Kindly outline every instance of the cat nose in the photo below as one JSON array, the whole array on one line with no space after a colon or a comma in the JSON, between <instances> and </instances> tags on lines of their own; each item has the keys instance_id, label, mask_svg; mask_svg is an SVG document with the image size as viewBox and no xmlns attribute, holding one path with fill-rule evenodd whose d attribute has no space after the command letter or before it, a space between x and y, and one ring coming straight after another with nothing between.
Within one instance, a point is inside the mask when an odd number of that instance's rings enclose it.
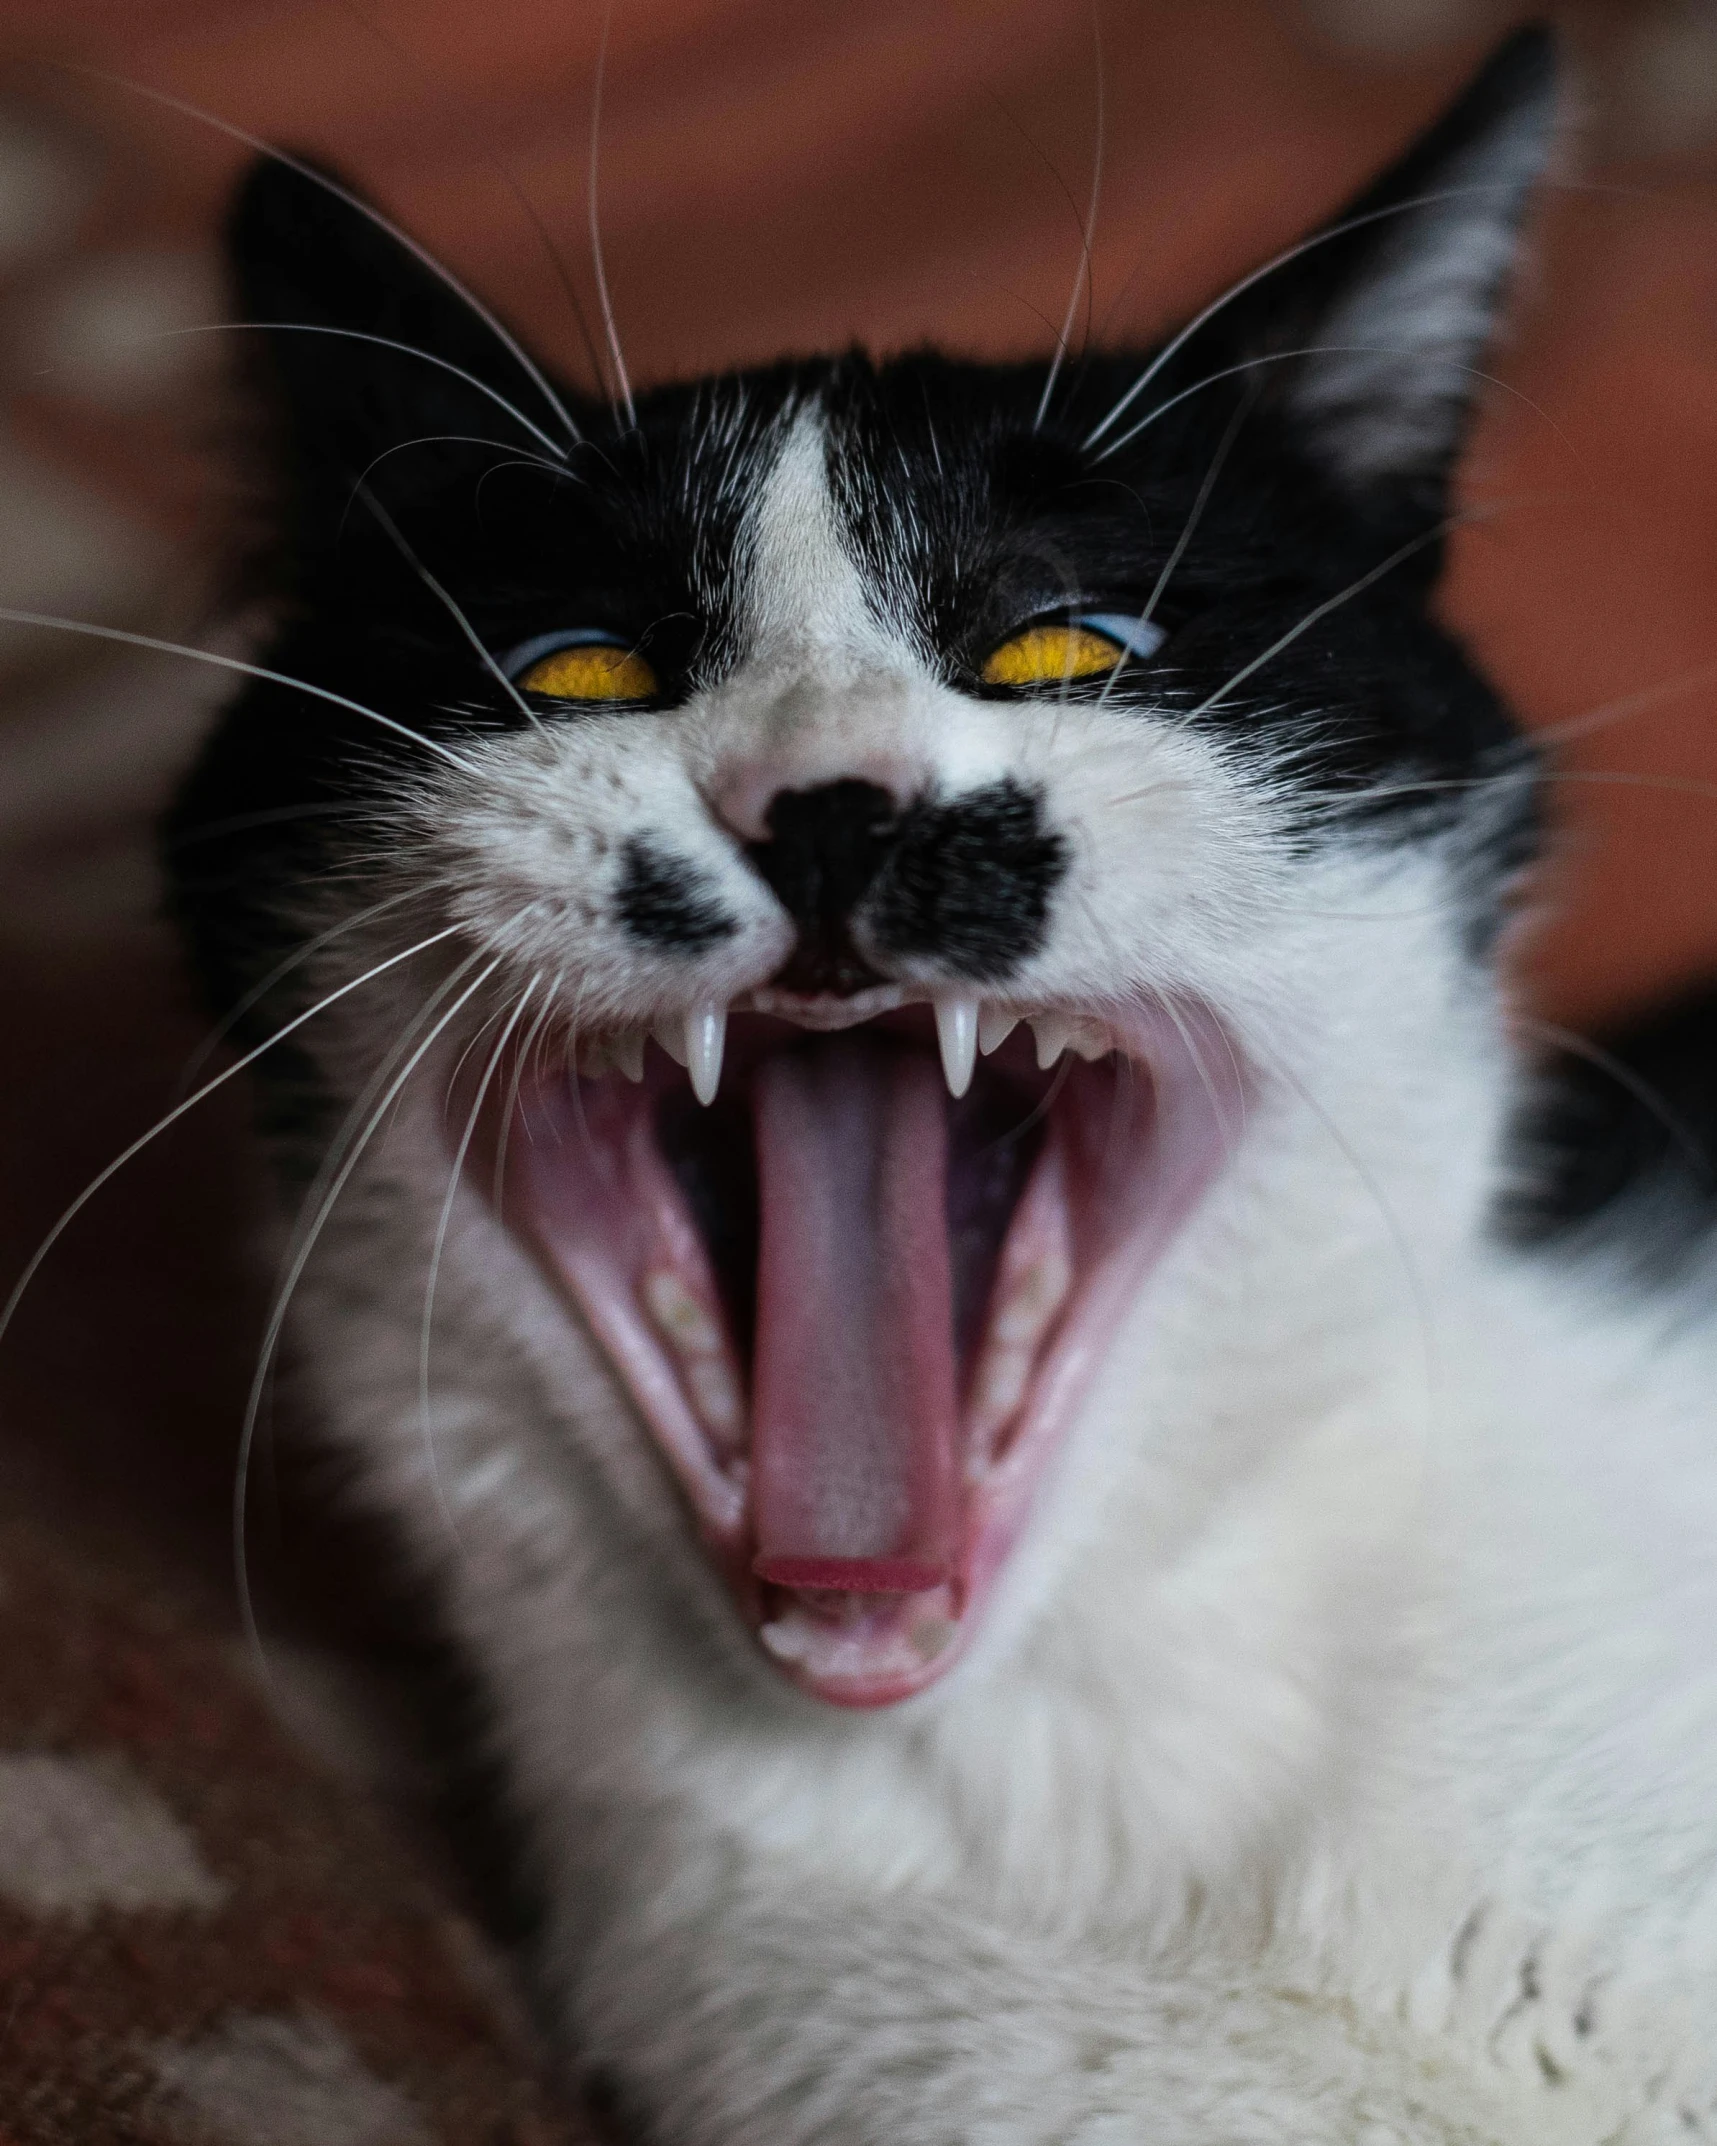
<instances>
[{"instance_id":1,"label":"cat nose","mask_svg":"<svg viewBox=\"0 0 1717 2146\"><path fill-rule=\"evenodd\" d=\"M716 816L746 844L760 844L772 839L771 812L778 799L844 788L873 789L886 795L897 813L930 785L930 769L912 765L905 756L884 750L855 751L833 736L816 745L745 760L726 767L707 797Z\"/></svg>"},{"instance_id":2,"label":"cat nose","mask_svg":"<svg viewBox=\"0 0 1717 2146\"><path fill-rule=\"evenodd\" d=\"M748 857L798 927L798 941L787 963L772 980L777 988L809 996L848 996L886 980L852 943L851 917L882 871L899 838L900 802L891 790L873 782L849 777L803 790L778 789L763 811L767 839L748 844Z\"/></svg>"}]
</instances>

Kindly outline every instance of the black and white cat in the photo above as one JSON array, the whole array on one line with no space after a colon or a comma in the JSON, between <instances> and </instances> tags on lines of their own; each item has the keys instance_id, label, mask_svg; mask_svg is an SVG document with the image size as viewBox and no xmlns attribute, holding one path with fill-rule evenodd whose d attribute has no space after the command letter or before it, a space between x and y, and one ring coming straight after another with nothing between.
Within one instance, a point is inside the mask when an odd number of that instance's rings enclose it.
<instances>
[{"instance_id":1,"label":"black and white cat","mask_svg":"<svg viewBox=\"0 0 1717 2146\"><path fill-rule=\"evenodd\" d=\"M177 915L255 1067L285 1199L287 1341L318 1435L409 1546L477 1678L541 1914L539 1984L561 2034L632 2130L665 2146L1622 2141L1717 2138L1717 1354L1695 1212L1643 1168L1592 1194L1574 1106L1543 1110L1524 1190L1494 945L1538 828L1535 759L1432 611L1457 453L1556 112L1550 40L1525 31L1347 217L1238 287L1153 355L1005 367L849 354L655 390L617 413L557 389L491 319L337 189L279 162L249 179L230 228L244 317L264 323L275 641L182 792L167 841Z\"/></svg>"}]
</instances>

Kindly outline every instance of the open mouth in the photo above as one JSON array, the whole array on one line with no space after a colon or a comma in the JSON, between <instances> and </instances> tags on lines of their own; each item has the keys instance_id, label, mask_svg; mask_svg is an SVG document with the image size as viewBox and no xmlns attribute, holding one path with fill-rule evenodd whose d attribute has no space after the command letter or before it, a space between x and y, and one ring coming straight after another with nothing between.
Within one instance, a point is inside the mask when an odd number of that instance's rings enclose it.
<instances>
[{"instance_id":1,"label":"open mouth","mask_svg":"<svg viewBox=\"0 0 1717 2146\"><path fill-rule=\"evenodd\" d=\"M867 1708L903 1699L943 1675L968 1645L1049 1463L1139 1286L1218 1168L1238 1123L1242 1088L1232 1054L1207 1016L1144 1008L1119 1020L985 1007L977 1038L890 992L858 998L737 1012L710 1037L708 1023L627 1035L580 1041L579 1068L534 1078L520 1094L507 1141L506 1215L584 1312L683 1488L706 1545L763 1649L793 1682L830 1703Z\"/></svg>"}]
</instances>

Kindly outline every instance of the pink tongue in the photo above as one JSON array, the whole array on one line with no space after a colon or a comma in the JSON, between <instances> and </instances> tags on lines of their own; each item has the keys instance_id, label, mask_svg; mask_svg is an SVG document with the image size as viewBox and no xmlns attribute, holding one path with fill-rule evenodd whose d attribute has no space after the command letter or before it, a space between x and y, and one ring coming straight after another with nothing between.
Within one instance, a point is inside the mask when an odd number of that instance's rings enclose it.
<instances>
[{"instance_id":1,"label":"pink tongue","mask_svg":"<svg viewBox=\"0 0 1717 2146\"><path fill-rule=\"evenodd\" d=\"M764 1061L753 1082L762 1223L753 1379L752 1500L759 1576L785 1586L875 1592L918 1592L951 1576L958 1539L957 1413L945 1189L947 1137L943 1082L929 1054L843 1035Z\"/></svg>"}]
</instances>

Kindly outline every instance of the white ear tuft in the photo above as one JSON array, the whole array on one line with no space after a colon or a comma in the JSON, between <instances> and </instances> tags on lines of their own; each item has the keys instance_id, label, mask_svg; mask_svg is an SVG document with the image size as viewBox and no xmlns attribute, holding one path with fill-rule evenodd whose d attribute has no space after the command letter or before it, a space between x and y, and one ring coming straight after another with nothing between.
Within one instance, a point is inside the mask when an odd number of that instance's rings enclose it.
<instances>
[{"instance_id":1,"label":"white ear tuft","mask_svg":"<svg viewBox=\"0 0 1717 2146\"><path fill-rule=\"evenodd\" d=\"M1319 457L1349 484L1442 475L1457 448L1479 382L1474 370L1493 336L1519 249L1521 223L1554 143L1557 105L1554 45L1547 31L1528 30L1507 41L1448 115L1349 213L1366 224L1358 261L1320 309L1304 342L1319 349L1296 370L1288 403L1307 428Z\"/></svg>"}]
</instances>

